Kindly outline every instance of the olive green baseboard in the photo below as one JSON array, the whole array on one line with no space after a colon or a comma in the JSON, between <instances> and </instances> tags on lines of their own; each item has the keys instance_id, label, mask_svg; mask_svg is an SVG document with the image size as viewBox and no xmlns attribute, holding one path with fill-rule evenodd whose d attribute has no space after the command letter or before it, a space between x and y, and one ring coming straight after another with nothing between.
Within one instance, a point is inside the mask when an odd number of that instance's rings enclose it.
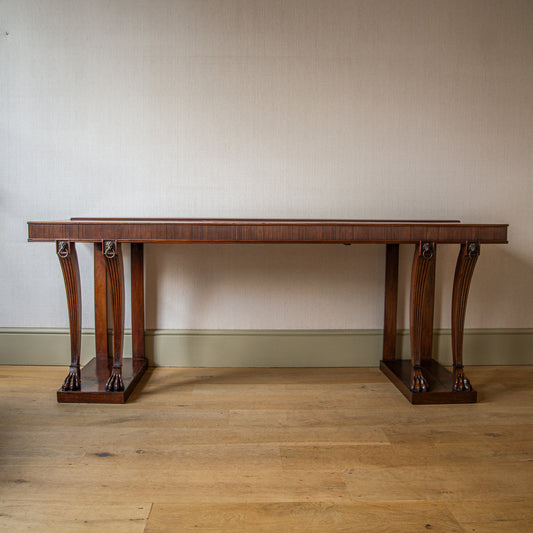
<instances>
[{"instance_id":1,"label":"olive green baseboard","mask_svg":"<svg viewBox=\"0 0 533 533\"><path fill-rule=\"evenodd\" d=\"M381 358L382 342L382 330L148 330L146 334L146 351L150 364L156 366L200 367L377 367ZM0 364L29 365L67 365L69 361L70 345L68 329L0 328ZM471 329L465 331L464 346L464 361L466 365L500 365L533 364L533 329ZM451 365L451 330L442 329L434 333L434 357L442 364ZM88 330L82 332L82 364L94 356L94 330ZM398 332L398 351L401 358L410 358L408 329ZM124 356L131 354L131 332L126 331Z\"/></svg>"}]
</instances>

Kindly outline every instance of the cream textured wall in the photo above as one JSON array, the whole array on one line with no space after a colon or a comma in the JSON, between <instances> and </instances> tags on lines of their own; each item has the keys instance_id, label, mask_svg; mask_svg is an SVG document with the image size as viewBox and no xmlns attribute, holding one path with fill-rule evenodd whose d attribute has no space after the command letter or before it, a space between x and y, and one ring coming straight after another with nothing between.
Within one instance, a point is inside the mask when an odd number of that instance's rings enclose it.
<instances>
[{"instance_id":1,"label":"cream textured wall","mask_svg":"<svg viewBox=\"0 0 533 533\"><path fill-rule=\"evenodd\" d=\"M2 258L0 265L0 327L66 327L67 313L60 269L51 244L27 244L26 221L86 216L376 218L458 218L466 222L510 222L509 246L484 246L471 289L467 328L528 328L533 326L533 233L530 228L533 193L533 3L529 0L368 0L105 0L0 0L0 231ZM147 246L147 327L165 329L379 328L381 323L384 249L377 246L189 246ZM449 327L449 313L456 248L442 246L439 252L436 327ZM91 246L80 245L85 327L93 327ZM402 251L402 278L407 281L412 249ZM406 326L405 297L400 326Z\"/></svg>"}]
</instances>

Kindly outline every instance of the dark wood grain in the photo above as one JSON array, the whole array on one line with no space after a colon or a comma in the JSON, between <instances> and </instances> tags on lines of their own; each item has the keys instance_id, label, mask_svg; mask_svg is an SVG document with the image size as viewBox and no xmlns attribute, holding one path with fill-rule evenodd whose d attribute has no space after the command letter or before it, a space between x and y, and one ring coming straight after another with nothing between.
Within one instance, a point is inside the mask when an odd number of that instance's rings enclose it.
<instances>
[{"instance_id":1,"label":"dark wood grain","mask_svg":"<svg viewBox=\"0 0 533 533\"><path fill-rule=\"evenodd\" d=\"M57 401L60 403L94 403L121 404L125 403L144 373L147 367L147 360L134 360L131 358L124 358L122 366L122 378L124 385L123 391L110 391L106 390L106 386L108 378L112 372L112 368L113 364L112 359L92 358L81 370L81 378L82 386L80 390L76 391L66 391L62 389L57 391Z\"/></svg>"},{"instance_id":2,"label":"dark wood grain","mask_svg":"<svg viewBox=\"0 0 533 533\"><path fill-rule=\"evenodd\" d=\"M413 369L411 361L407 360L398 359L394 361L380 361L380 368L384 373L397 387L402 394L414 405L475 403L477 400L477 392L473 390L458 392L453 390L452 384L453 380L452 373L433 359L422 361L422 366L423 372L428 384L428 391L413 392L411 389Z\"/></svg>"},{"instance_id":3,"label":"dark wood grain","mask_svg":"<svg viewBox=\"0 0 533 533\"><path fill-rule=\"evenodd\" d=\"M458 243L472 241L483 243L507 243L507 224L469 224L422 222L383 222L291 220L285 221L246 221L206 220L160 221L154 219L141 221L103 221L29 222L29 241L42 241L69 240L79 242L95 242L103 240L113 240L122 242L155 243L373 243L416 243L422 241L445 243Z\"/></svg>"},{"instance_id":4,"label":"dark wood grain","mask_svg":"<svg viewBox=\"0 0 533 533\"><path fill-rule=\"evenodd\" d=\"M411 223L415 224L434 223L444 224L455 223L460 223L460 220L439 220L435 219L421 220L407 219L403 220L393 219L288 219L278 218L266 219L244 218L219 218L215 219L205 218L177 218L171 217L155 218L151 217L147 218L131 217L72 217L69 221L77 221L126 222L136 222L140 221L147 222L188 222L201 223L205 222L227 224L225 223L237 224L250 222L259 224L268 223L310 223L314 224L318 223L322 224L341 223L347 224L358 223L366 224L381 223L391 223L395 224L402 223Z\"/></svg>"},{"instance_id":5,"label":"dark wood grain","mask_svg":"<svg viewBox=\"0 0 533 533\"><path fill-rule=\"evenodd\" d=\"M124 385L122 375L122 364L124 329L124 283L123 262L121 244L114 241L104 241L103 245L104 249L103 254L105 259L110 288L112 307L113 331L113 363L112 370L106 385L106 390L114 392L124 390Z\"/></svg>"},{"instance_id":6,"label":"dark wood grain","mask_svg":"<svg viewBox=\"0 0 533 533\"><path fill-rule=\"evenodd\" d=\"M429 334L425 329L428 321L424 317L424 305L428 299L427 293L431 288L431 273L434 268L434 263L436 259L435 250L435 244L430 242L420 242L415 248L412 267L410 299L410 338L413 376L412 377L411 390L414 392L426 392L429 386L426 378L423 374L422 365L422 358L423 340Z\"/></svg>"},{"instance_id":7,"label":"dark wood grain","mask_svg":"<svg viewBox=\"0 0 533 533\"><path fill-rule=\"evenodd\" d=\"M63 390L75 391L80 389L81 385L80 366L81 342L81 287L78 261L75 243L67 241L58 241L56 244L56 249L63 275L66 292L68 309L71 347L71 361L69 371L62 386Z\"/></svg>"},{"instance_id":8,"label":"dark wood grain","mask_svg":"<svg viewBox=\"0 0 533 533\"><path fill-rule=\"evenodd\" d=\"M131 296L132 330L132 355L134 359L145 359L145 346L144 331L145 327L144 318L144 277L143 254L143 243L132 243L131 248Z\"/></svg>"},{"instance_id":9,"label":"dark wood grain","mask_svg":"<svg viewBox=\"0 0 533 533\"><path fill-rule=\"evenodd\" d=\"M434 311L435 287L435 282L437 255L437 247L435 243L433 252L434 256L431 262L430 261L424 294L422 313L422 323L420 345L420 352L422 360L432 358L433 333Z\"/></svg>"},{"instance_id":10,"label":"dark wood grain","mask_svg":"<svg viewBox=\"0 0 533 533\"><path fill-rule=\"evenodd\" d=\"M464 327L468 295L471 281L476 263L479 256L480 248L479 243L465 243L461 245L457 261L454 279L452 298L452 344L453 364L454 382L453 387L455 391L471 390L471 385L468 379L464 374L463 365L463 345Z\"/></svg>"},{"instance_id":11,"label":"dark wood grain","mask_svg":"<svg viewBox=\"0 0 533 533\"><path fill-rule=\"evenodd\" d=\"M462 349L466 304L471 279L481 243L507 243L507 224L463 224L456 221L311 220L245 219L110 219L74 219L63 222L28 222L29 241L41 242L56 241L67 292L71 334L71 367L64 385L58 396L59 401L94 401L115 403L120 396L124 400L129 378L125 378L122 361L124 326L124 285L122 243L131 243L132 353L132 383L146 366L144 339L144 288L143 243L305 243L346 244L369 243L386 244L384 333L382 369L413 403L461 403L475 401L476 395L464 374ZM454 365L452 375L432 359L432 348L436 257L437 244L461 244L455 274L452 301L452 337ZM75 242L93 242L95 251L95 296L96 364L80 375L79 358L81 335L81 296ZM411 362L401 362L396 357L396 330L398 295L398 270L399 244L415 243L415 251L411 273L410 318ZM107 282L110 288L113 316L113 360L107 358L107 310L106 287ZM89 374L96 390L88 389L82 382Z\"/></svg>"},{"instance_id":12,"label":"dark wood grain","mask_svg":"<svg viewBox=\"0 0 533 533\"><path fill-rule=\"evenodd\" d=\"M105 359L109 358L108 341L107 285L107 276L105 260L102 250L102 242L94 243L94 300L95 322L95 343L96 357Z\"/></svg>"},{"instance_id":13,"label":"dark wood grain","mask_svg":"<svg viewBox=\"0 0 533 533\"><path fill-rule=\"evenodd\" d=\"M398 279L399 257L399 244L386 244L386 264L385 287L384 332L383 330L383 360L392 360L396 359L397 315L398 295Z\"/></svg>"}]
</instances>

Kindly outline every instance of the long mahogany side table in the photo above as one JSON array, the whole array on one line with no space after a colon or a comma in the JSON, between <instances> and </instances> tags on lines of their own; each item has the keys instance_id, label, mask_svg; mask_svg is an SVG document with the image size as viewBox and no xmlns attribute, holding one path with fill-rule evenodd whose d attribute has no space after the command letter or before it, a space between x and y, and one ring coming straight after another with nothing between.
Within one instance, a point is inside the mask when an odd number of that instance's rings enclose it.
<instances>
[{"instance_id":1,"label":"long mahogany side table","mask_svg":"<svg viewBox=\"0 0 533 533\"><path fill-rule=\"evenodd\" d=\"M420 221L201 219L103 219L78 218L62 222L28 222L29 242L54 242L63 274L67 296L71 344L71 362L69 372L57 396L59 402L124 403L147 368L144 344L144 294L143 243L231 243L350 244L373 243L386 245L385 303L383 353L380 368L413 404L444 403L474 403L477 399L477 394L464 372L462 347L466 306L470 283L482 244L507 243L507 224L463 224L458 221ZM432 358L433 316L437 244L459 244L459 251L453 285L451 321L453 364L451 373ZM95 311L95 331L96 357L80 369L81 329L81 300L79 270L75 242L94 243ZM411 361L397 358L396 341L399 244L414 244L410 291L410 331ZM123 359L124 315L124 279L122 247L125 242L131 244L132 354L131 358ZM113 355L109 356L107 345L107 285L110 289L113 330Z\"/></svg>"}]
</instances>

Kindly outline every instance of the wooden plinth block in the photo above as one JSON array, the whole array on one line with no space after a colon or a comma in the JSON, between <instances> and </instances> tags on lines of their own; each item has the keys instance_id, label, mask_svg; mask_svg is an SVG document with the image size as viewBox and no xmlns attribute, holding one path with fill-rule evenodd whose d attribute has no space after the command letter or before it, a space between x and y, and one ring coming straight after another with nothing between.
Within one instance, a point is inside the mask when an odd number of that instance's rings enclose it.
<instances>
[{"instance_id":1,"label":"wooden plinth block","mask_svg":"<svg viewBox=\"0 0 533 533\"><path fill-rule=\"evenodd\" d=\"M412 364L410 360L398 360L390 361L381 360L380 367L383 372L412 404L441 404L474 403L477 401L477 392L473 390L469 391L453 391L453 378L452 373L433 359L423 360L422 365L423 372L429 386L427 392L412 392L410 389L412 378Z\"/></svg>"},{"instance_id":2,"label":"wooden plinth block","mask_svg":"<svg viewBox=\"0 0 533 533\"><path fill-rule=\"evenodd\" d=\"M145 371L148 365L146 359L138 359L126 358L123 360L122 377L124 384L124 390L117 392L106 392L106 383L111 373L113 363L111 359L99 358L94 358L81 369L81 389L77 391L68 391L58 390L57 395L57 401L60 403L98 403L121 404L125 403Z\"/></svg>"}]
</instances>

